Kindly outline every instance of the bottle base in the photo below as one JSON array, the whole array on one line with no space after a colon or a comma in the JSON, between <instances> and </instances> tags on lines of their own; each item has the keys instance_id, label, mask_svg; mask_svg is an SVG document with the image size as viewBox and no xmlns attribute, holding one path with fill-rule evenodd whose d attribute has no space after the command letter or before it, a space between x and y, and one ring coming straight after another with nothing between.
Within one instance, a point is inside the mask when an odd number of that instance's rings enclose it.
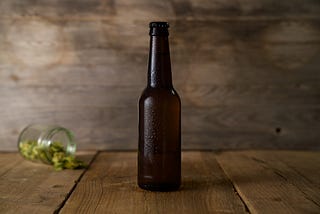
<instances>
[{"instance_id":1,"label":"bottle base","mask_svg":"<svg viewBox=\"0 0 320 214\"><path fill-rule=\"evenodd\" d=\"M151 191L164 192L175 191L179 190L180 186L180 184L155 184L157 185L153 184L138 184L138 186L142 189Z\"/></svg>"}]
</instances>

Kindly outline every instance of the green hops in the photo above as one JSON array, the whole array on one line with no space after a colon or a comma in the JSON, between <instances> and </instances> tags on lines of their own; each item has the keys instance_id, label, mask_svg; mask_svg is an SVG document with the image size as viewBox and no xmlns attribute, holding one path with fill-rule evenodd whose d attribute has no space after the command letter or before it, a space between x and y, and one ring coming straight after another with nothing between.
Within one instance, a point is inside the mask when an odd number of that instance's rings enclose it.
<instances>
[{"instance_id":1,"label":"green hops","mask_svg":"<svg viewBox=\"0 0 320 214\"><path fill-rule=\"evenodd\" d=\"M80 169L85 168L88 166L83 162L79 160L78 160L73 156L67 154L61 142L55 142L51 143L49 147L41 146L43 145L38 145L36 141L24 141L26 142L22 142L19 144L20 154L27 159L34 161L39 160L45 163L53 165L55 170L58 171L65 169Z\"/></svg>"}]
</instances>

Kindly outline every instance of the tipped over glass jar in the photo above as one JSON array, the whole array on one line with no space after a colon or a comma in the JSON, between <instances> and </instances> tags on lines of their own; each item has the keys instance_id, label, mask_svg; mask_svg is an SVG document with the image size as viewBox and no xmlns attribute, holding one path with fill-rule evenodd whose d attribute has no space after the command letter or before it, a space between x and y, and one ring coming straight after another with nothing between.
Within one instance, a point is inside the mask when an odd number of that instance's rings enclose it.
<instances>
[{"instance_id":1,"label":"tipped over glass jar","mask_svg":"<svg viewBox=\"0 0 320 214\"><path fill-rule=\"evenodd\" d=\"M70 169L84 168L85 164L81 161L75 159L76 145L74 141L74 137L73 133L69 130L63 127L55 125L46 125L34 124L26 127L20 134L18 140L18 148L21 155L25 158L32 161L36 162L40 162L53 165L55 170Z\"/></svg>"}]
</instances>

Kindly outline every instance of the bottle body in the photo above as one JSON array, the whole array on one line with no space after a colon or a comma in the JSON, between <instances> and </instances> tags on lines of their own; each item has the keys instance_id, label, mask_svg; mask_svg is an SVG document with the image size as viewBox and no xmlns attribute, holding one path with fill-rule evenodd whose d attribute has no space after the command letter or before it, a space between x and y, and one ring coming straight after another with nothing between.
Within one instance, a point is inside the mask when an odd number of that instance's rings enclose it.
<instances>
[{"instance_id":1,"label":"bottle body","mask_svg":"<svg viewBox=\"0 0 320 214\"><path fill-rule=\"evenodd\" d=\"M181 179L181 102L179 96L172 86L170 59L168 44L168 39L166 35L158 37L158 35L151 35L150 53L148 75L148 83L139 100L139 131L138 166L138 184L141 188L154 191L169 191L176 190L180 187Z\"/></svg>"},{"instance_id":2,"label":"bottle body","mask_svg":"<svg viewBox=\"0 0 320 214\"><path fill-rule=\"evenodd\" d=\"M180 123L181 107L180 100L177 94L174 90L169 90L146 88L139 101L139 131L138 178L139 187L146 189L157 191L166 191L175 190L179 188L181 180L181 121Z\"/></svg>"}]
</instances>

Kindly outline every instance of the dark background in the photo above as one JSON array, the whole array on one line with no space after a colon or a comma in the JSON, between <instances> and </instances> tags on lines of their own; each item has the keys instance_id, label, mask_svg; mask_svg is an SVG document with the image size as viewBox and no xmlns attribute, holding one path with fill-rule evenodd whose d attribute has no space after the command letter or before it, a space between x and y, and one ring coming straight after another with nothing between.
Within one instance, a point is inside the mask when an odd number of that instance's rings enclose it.
<instances>
[{"instance_id":1,"label":"dark background","mask_svg":"<svg viewBox=\"0 0 320 214\"><path fill-rule=\"evenodd\" d=\"M149 46L148 25L149 21L168 21L170 25L170 42L174 84L182 99L182 132L184 149L240 149L253 148L320 149L320 0L199 0L170 0L160 1L138 0L133 1L93 0L45 0L1 0L0 7L0 150L16 150L16 143L19 132L29 123L59 124L75 131L80 149L137 149L137 100L146 84L148 51Z\"/></svg>"}]
</instances>

